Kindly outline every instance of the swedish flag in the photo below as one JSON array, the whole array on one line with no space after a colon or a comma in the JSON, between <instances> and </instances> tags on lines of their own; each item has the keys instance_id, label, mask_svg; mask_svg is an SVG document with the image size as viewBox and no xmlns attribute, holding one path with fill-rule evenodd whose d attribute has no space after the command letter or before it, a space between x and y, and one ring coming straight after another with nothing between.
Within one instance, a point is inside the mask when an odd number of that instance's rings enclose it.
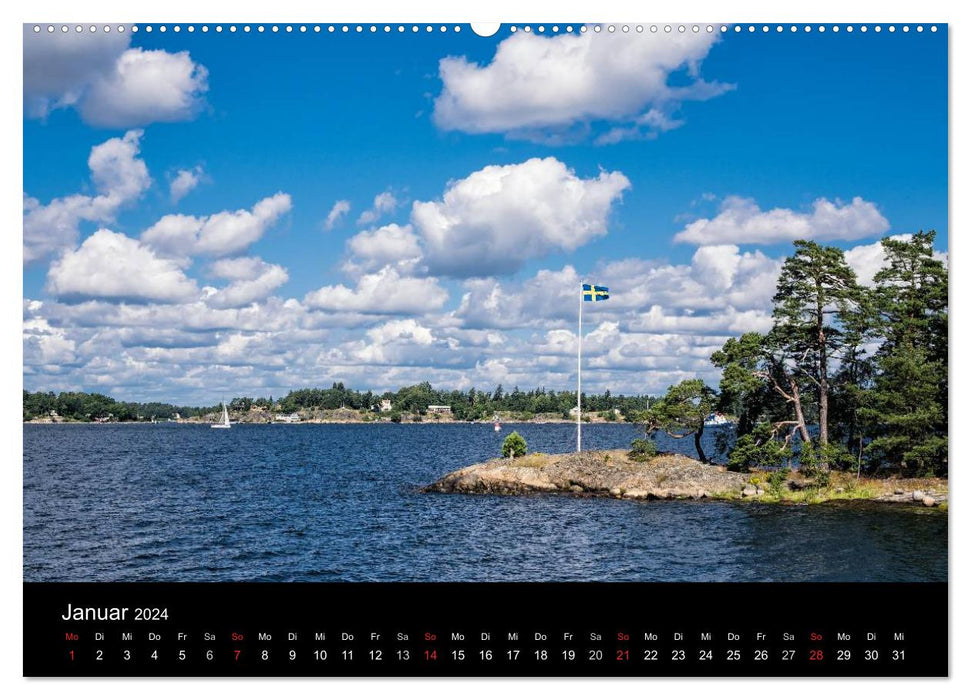
<instances>
[{"instance_id":1,"label":"swedish flag","mask_svg":"<svg viewBox=\"0 0 971 700\"><path fill-rule=\"evenodd\" d=\"M608 288L603 286L599 286L587 284L583 284L582 287L584 301L600 301L609 299Z\"/></svg>"}]
</instances>

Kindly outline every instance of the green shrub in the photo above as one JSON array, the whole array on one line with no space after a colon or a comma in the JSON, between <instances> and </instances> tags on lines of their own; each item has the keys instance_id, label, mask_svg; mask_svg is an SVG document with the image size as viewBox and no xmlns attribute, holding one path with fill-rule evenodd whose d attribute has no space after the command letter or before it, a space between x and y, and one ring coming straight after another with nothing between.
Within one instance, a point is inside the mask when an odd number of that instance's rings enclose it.
<instances>
[{"instance_id":1,"label":"green shrub","mask_svg":"<svg viewBox=\"0 0 971 700\"><path fill-rule=\"evenodd\" d=\"M815 488L824 489L829 487L831 483L831 472L819 470L813 480L813 485Z\"/></svg>"},{"instance_id":2,"label":"green shrub","mask_svg":"<svg viewBox=\"0 0 971 700\"><path fill-rule=\"evenodd\" d=\"M649 460L656 456L658 451L655 442L649 439L634 439L631 444L631 449L628 453L628 458L633 461L644 462Z\"/></svg>"},{"instance_id":3,"label":"green shrub","mask_svg":"<svg viewBox=\"0 0 971 700\"><path fill-rule=\"evenodd\" d=\"M842 470L856 470L857 458L841 444L831 443L824 447L811 442L802 444L798 455L800 472L810 478L818 478L827 471L822 468L824 461L828 464L829 469ZM825 487L829 482L823 483L824 477L820 481L820 487Z\"/></svg>"},{"instance_id":4,"label":"green shrub","mask_svg":"<svg viewBox=\"0 0 971 700\"><path fill-rule=\"evenodd\" d=\"M775 496L781 496L781 495L785 488L790 472L789 468L784 468L773 471L769 475L767 481L768 491Z\"/></svg>"},{"instance_id":5,"label":"green shrub","mask_svg":"<svg viewBox=\"0 0 971 700\"><path fill-rule=\"evenodd\" d=\"M751 433L740 436L728 456L727 468L731 471L745 471L777 466L787 462L793 454L790 446L773 435L772 428L769 424L762 423L755 426Z\"/></svg>"},{"instance_id":6,"label":"green shrub","mask_svg":"<svg viewBox=\"0 0 971 700\"><path fill-rule=\"evenodd\" d=\"M527 450L527 444L524 438L517 432L513 432L504 439L502 447L502 456L507 457L521 457L525 455Z\"/></svg>"},{"instance_id":7,"label":"green shrub","mask_svg":"<svg viewBox=\"0 0 971 700\"><path fill-rule=\"evenodd\" d=\"M807 477L815 476L818 472L820 461L817 452L816 447L812 441L800 443L798 454L798 468L800 473Z\"/></svg>"},{"instance_id":8,"label":"green shrub","mask_svg":"<svg viewBox=\"0 0 971 700\"><path fill-rule=\"evenodd\" d=\"M848 450L844 444L835 442L831 442L825 447L825 452L821 451L821 455L826 455L830 470L851 471L856 472L858 465L858 455Z\"/></svg>"}]
</instances>

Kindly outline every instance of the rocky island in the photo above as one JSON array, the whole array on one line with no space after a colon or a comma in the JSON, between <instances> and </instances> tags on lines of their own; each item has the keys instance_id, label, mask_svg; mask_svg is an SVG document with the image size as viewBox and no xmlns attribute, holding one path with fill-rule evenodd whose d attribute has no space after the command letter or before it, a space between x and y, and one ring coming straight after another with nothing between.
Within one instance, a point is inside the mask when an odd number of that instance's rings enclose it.
<instances>
[{"instance_id":1,"label":"rocky island","mask_svg":"<svg viewBox=\"0 0 971 700\"><path fill-rule=\"evenodd\" d=\"M836 500L862 500L906 503L924 506L947 506L947 481L939 479L859 479L844 473L832 473L825 485L796 473L772 478L772 472L741 473L728 471L725 467L704 463L679 454L661 454L645 461L635 461L626 450L599 450L555 455L536 453L513 459L499 458L453 471L420 490L425 492L508 495L555 493L637 500L680 499L751 500L760 502L815 503Z\"/></svg>"}]
</instances>

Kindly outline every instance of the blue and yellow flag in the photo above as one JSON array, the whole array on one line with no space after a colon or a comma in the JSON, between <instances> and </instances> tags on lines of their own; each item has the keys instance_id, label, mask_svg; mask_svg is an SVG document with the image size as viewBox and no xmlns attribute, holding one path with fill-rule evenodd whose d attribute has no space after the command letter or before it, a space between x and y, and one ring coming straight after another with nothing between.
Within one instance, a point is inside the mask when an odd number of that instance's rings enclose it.
<instances>
[{"instance_id":1,"label":"blue and yellow flag","mask_svg":"<svg viewBox=\"0 0 971 700\"><path fill-rule=\"evenodd\" d=\"M599 286L587 284L583 284L582 287L584 301L600 301L609 299L608 288L603 286Z\"/></svg>"}]
</instances>

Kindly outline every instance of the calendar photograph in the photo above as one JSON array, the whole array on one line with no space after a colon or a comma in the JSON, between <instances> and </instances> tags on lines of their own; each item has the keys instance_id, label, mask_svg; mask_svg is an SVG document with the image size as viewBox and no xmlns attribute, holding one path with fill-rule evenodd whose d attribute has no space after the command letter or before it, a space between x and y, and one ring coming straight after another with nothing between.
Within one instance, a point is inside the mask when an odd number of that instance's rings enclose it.
<instances>
[{"instance_id":1,"label":"calendar photograph","mask_svg":"<svg viewBox=\"0 0 971 700\"><path fill-rule=\"evenodd\" d=\"M948 26L944 24L360 24L24 24L23 28L23 583L535 584L864 583L942 584L948 582L949 426Z\"/></svg>"}]
</instances>

